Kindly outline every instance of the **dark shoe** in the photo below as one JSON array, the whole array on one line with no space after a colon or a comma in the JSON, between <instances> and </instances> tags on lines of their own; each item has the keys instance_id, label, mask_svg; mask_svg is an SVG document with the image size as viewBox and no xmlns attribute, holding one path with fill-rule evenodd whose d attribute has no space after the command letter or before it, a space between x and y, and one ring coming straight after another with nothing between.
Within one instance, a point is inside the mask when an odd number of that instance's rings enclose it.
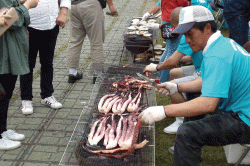
<instances>
[{"instance_id":1,"label":"dark shoe","mask_svg":"<svg viewBox=\"0 0 250 166\"><path fill-rule=\"evenodd\" d=\"M70 74L68 79L68 83L74 83L78 80L82 79L83 77L82 73L77 73L77 75L75 76L71 74Z\"/></svg>"},{"instance_id":2,"label":"dark shoe","mask_svg":"<svg viewBox=\"0 0 250 166\"><path fill-rule=\"evenodd\" d=\"M97 77L95 75L93 78L93 84L95 84Z\"/></svg>"}]
</instances>

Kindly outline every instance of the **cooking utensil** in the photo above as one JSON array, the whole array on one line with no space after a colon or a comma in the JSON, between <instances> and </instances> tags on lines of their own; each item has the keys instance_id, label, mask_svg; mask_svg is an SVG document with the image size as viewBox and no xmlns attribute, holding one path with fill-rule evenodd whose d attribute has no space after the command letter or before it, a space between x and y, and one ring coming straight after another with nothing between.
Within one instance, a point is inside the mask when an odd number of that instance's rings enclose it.
<instances>
[{"instance_id":1,"label":"cooking utensil","mask_svg":"<svg viewBox=\"0 0 250 166\"><path fill-rule=\"evenodd\" d=\"M161 12L155 16L155 18L159 18L162 14L162 12Z\"/></svg>"},{"instance_id":2,"label":"cooking utensil","mask_svg":"<svg viewBox=\"0 0 250 166\"><path fill-rule=\"evenodd\" d=\"M150 83L152 85L159 90L160 89L162 88L160 87L159 87L157 83L154 81L153 81L147 77L139 73L136 73L139 77Z\"/></svg>"}]
</instances>

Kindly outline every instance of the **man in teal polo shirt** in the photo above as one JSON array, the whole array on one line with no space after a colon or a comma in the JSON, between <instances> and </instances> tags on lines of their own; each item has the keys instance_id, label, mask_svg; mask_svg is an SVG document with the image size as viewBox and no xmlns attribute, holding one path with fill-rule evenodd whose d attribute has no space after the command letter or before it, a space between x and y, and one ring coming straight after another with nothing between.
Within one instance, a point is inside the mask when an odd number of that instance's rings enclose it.
<instances>
[{"instance_id":1,"label":"man in teal polo shirt","mask_svg":"<svg viewBox=\"0 0 250 166\"><path fill-rule=\"evenodd\" d=\"M153 72L160 71L161 75L160 75L162 81L163 82L168 81L167 77L163 79L162 77L165 77L168 73L169 72L169 80L173 80L174 78L174 83L178 83L194 81L195 80L201 78L200 73L200 68L203 57L202 53L201 51L196 53L193 52L188 43L185 42L186 39L184 35L183 35L181 39L177 49L173 54L173 55L168 58L164 60L161 59L160 63L158 66L155 64L151 63L150 65L146 66L145 71ZM165 127L163 131L168 134L174 134L176 133L179 126L183 123L184 119L183 117L176 117L176 121L170 125L166 127ZM194 65L190 66L185 66L180 68L176 68L184 55L188 55L191 56ZM181 103L181 102L185 102L187 98L185 93L179 94L181 93L174 95L170 96L172 104ZM198 5L203 6L207 8L213 13L213 11L211 7L207 1L205 0L191 0L191 5ZM176 21L174 14L177 13L178 9L176 8L174 12L172 12L170 17L171 23L174 27L178 25L178 17ZM170 72L168 71L172 69Z\"/></svg>"}]
</instances>

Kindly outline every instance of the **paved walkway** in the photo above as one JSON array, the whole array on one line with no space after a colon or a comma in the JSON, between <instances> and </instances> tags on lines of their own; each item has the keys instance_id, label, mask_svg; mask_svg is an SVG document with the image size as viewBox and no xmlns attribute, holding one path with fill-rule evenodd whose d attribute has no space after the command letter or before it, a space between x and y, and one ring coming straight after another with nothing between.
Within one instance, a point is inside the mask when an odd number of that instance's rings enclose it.
<instances>
[{"instance_id":1,"label":"paved walkway","mask_svg":"<svg viewBox=\"0 0 250 166\"><path fill-rule=\"evenodd\" d=\"M63 109L55 110L42 106L40 102L40 65L38 61L34 72L33 91L34 99L33 97L34 113L31 115L26 116L21 113L21 104L19 84L19 79L17 82L12 101L11 101L8 113L8 128L13 129L20 133L24 133L26 138L22 143L21 147L15 150L7 151L0 151L0 166L54 166L59 164L69 140L75 127L83 107L87 105L94 86L92 83L92 77L86 73L83 79L74 84L67 84L68 74L68 70L66 67L66 62L67 48L69 40L69 22L64 29L61 29L57 42L54 61L54 78L53 83L55 91L53 95L63 104ZM134 16L141 16L152 7L156 3L152 0L114 0L114 5L118 8L119 17L111 17L107 15L105 20L106 36L104 48L106 57L106 63L119 64L123 46L123 33L126 23ZM90 44L88 39L85 40L81 55L81 65L80 70L84 71L89 63ZM105 14L109 9L105 9Z\"/></svg>"}]
</instances>

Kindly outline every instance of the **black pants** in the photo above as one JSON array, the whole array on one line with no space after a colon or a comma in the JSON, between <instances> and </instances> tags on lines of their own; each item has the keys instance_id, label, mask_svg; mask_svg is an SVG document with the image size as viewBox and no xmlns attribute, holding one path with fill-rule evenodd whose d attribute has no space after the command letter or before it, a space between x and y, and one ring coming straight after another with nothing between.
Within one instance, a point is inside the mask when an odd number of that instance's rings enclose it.
<instances>
[{"instance_id":1,"label":"black pants","mask_svg":"<svg viewBox=\"0 0 250 166\"><path fill-rule=\"evenodd\" d=\"M40 85L41 91L41 98L43 99L52 95L54 91L52 82L53 80L53 64L54 52L57 38L59 31L59 27L57 24L53 29L49 30L37 30L33 28L28 27L29 35L29 63L30 73L20 76L21 100L32 100L33 96L32 93L33 71L34 68L36 63L36 59L39 51L39 55L41 67L40 75L41 79Z\"/></svg>"},{"instance_id":2,"label":"black pants","mask_svg":"<svg viewBox=\"0 0 250 166\"><path fill-rule=\"evenodd\" d=\"M241 143L246 144L244 143L249 143L250 139L250 127L241 120L236 113L223 111L217 114L210 115L202 119L194 121L189 121L181 125L178 129L176 136L174 151L174 159L173 166L198 166L201 161L201 149L204 145L211 146L222 146L230 144Z\"/></svg>"},{"instance_id":3,"label":"black pants","mask_svg":"<svg viewBox=\"0 0 250 166\"><path fill-rule=\"evenodd\" d=\"M9 102L12 96L14 88L15 88L16 81L17 79L17 75L7 74L3 74L5 75L0 75L0 82L5 90L7 95L0 99L0 139L1 137L2 139L1 134L8 129L6 127L7 125L7 115L9 104Z\"/></svg>"}]
</instances>

